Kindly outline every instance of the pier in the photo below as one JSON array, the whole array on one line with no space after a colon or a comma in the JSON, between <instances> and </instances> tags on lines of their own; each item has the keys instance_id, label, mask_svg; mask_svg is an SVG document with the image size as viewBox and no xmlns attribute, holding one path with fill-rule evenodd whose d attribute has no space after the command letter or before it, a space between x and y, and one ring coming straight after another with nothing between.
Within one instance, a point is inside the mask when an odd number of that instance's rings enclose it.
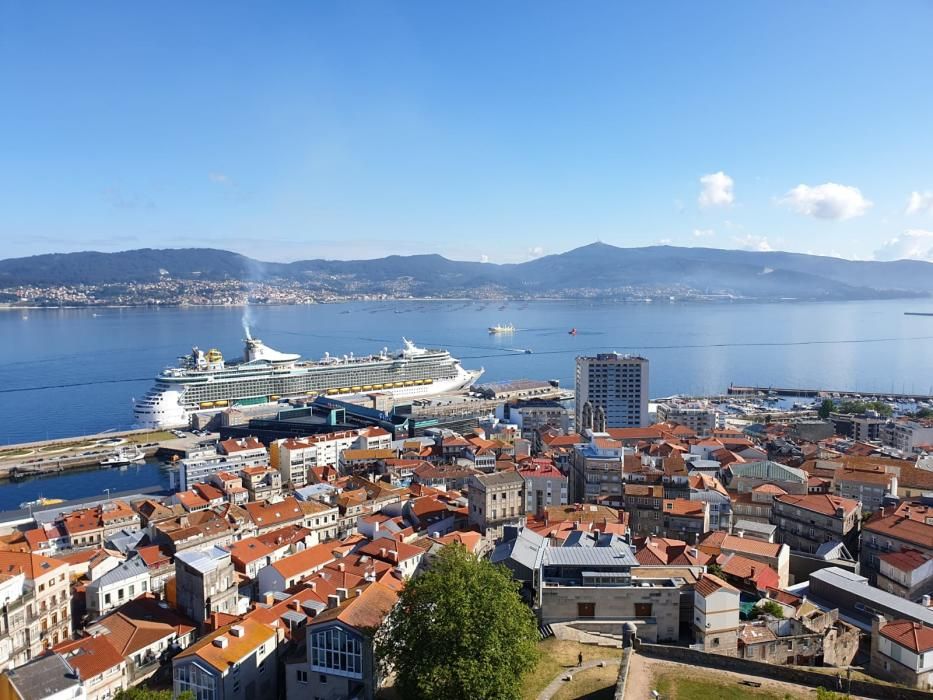
<instances>
[{"instance_id":1,"label":"pier","mask_svg":"<svg viewBox=\"0 0 933 700\"><path fill-rule=\"evenodd\" d=\"M809 388L794 388L767 386L746 386L730 385L727 391L730 396L755 396L761 394L769 394L781 396L813 398L830 398L834 396L853 399L858 398L867 400L920 401L933 401L933 394L915 394L858 390L844 390Z\"/></svg>"}]
</instances>

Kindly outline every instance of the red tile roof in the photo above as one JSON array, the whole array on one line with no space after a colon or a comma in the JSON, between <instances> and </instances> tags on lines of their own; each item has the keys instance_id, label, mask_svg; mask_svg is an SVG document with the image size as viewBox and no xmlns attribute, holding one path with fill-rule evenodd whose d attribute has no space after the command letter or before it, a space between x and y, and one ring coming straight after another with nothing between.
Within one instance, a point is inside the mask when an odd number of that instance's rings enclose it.
<instances>
[{"instance_id":1,"label":"red tile roof","mask_svg":"<svg viewBox=\"0 0 933 700\"><path fill-rule=\"evenodd\" d=\"M323 611L311 622L312 626L336 619L349 626L365 632L378 628L399 599L397 593L391 588L381 583L375 582L368 586L358 595L343 601L338 607Z\"/></svg>"},{"instance_id":2,"label":"red tile roof","mask_svg":"<svg viewBox=\"0 0 933 700\"><path fill-rule=\"evenodd\" d=\"M729 592L740 593L737 589L716 576L708 573L703 573L699 579L695 587L695 591L700 595L705 598L721 590L731 591Z\"/></svg>"},{"instance_id":3,"label":"red tile roof","mask_svg":"<svg viewBox=\"0 0 933 700\"><path fill-rule=\"evenodd\" d=\"M919 654L925 653L933 649L933 628L920 623L906 620L897 620L884 625L880 630L880 634L901 646Z\"/></svg>"},{"instance_id":4,"label":"red tile roof","mask_svg":"<svg viewBox=\"0 0 933 700\"><path fill-rule=\"evenodd\" d=\"M54 651L64 657L71 666L79 673L81 678L88 680L124 663L124 658L111 642L108 635L100 635L81 638L64 642L53 648Z\"/></svg>"},{"instance_id":5,"label":"red tile roof","mask_svg":"<svg viewBox=\"0 0 933 700\"><path fill-rule=\"evenodd\" d=\"M884 562L901 571L908 572L915 570L930 560L931 556L913 549L906 548L898 552L892 552L879 555L879 560Z\"/></svg>"},{"instance_id":6,"label":"red tile roof","mask_svg":"<svg viewBox=\"0 0 933 700\"><path fill-rule=\"evenodd\" d=\"M813 494L801 495L786 494L775 497L774 501L790 506L799 508L829 517L836 517L837 509L842 508L844 517L860 510L860 502L852 499L835 496L828 494Z\"/></svg>"}]
</instances>

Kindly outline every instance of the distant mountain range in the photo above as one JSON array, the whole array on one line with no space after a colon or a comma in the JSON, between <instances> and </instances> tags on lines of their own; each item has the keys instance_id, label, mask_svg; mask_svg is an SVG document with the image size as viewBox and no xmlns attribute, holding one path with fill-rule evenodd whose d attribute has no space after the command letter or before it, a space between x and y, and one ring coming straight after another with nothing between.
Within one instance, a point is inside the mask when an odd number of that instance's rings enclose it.
<instances>
[{"instance_id":1,"label":"distant mountain range","mask_svg":"<svg viewBox=\"0 0 933 700\"><path fill-rule=\"evenodd\" d=\"M933 292L933 263L918 261L856 261L802 254L662 246L622 248L596 242L570 251L516 264L498 264L449 260L439 255L392 256L361 261L305 260L288 263L266 263L232 252L214 249L144 249L113 253L87 252L41 255L0 261L0 287L153 283L161 279L287 283L338 295L385 294L392 296L535 297L590 297L633 298L663 295L705 298L722 295L751 299L784 299L826 300L930 296Z\"/></svg>"}]
</instances>

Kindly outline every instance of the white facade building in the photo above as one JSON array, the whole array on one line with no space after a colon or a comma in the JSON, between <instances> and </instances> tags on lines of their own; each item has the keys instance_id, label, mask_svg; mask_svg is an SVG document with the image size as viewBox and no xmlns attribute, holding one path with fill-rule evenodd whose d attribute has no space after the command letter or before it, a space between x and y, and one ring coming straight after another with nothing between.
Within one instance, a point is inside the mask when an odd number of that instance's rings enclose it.
<instances>
[{"instance_id":1,"label":"white facade building","mask_svg":"<svg viewBox=\"0 0 933 700\"><path fill-rule=\"evenodd\" d=\"M646 358L615 353L602 353L592 357L581 356L576 358L576 428L579 433L589 429L599 432L607 428L640 427L649 425L648 406L649 363Z\"/></svg>"}]
</instances>

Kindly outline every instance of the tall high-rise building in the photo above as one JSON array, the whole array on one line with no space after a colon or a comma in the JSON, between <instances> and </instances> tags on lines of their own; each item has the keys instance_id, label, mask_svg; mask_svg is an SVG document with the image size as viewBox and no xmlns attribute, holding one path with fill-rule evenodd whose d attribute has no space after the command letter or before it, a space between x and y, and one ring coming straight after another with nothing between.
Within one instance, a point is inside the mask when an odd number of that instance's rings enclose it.
<instances>
[{"instance_id":1,"label":"tall high-rise building","mask_svg":"<svg viewBox=\"0 0 933 700\"><path fill-rule=\"evenodd\" d=\"M642 357L615 353L602 353L592 357L581 356L576 358L576 417L578 433L588 429L602 431L608 428L639 427L648 425L648 360Z\"/></svg>"}]
</instances>

